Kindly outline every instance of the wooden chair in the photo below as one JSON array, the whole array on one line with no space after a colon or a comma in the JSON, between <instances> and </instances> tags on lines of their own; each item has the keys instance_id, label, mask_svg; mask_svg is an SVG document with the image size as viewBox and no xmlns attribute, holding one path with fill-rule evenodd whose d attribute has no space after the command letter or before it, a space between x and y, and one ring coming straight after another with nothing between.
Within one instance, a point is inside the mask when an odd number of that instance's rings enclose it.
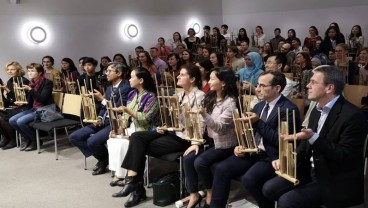
<instances>
[{"instance_id":1,"label":"wooden chair","mask_svg":"<svg viewBox=\"0 0 368 208\"><path fill-rule=\"evenodd\" d=\"M352 103L358 107L362 107L361 102L362 97L368 96L368 86L358 85L345 85L344 91L344 95L345 99Z\"/></svg>"},{"instance_id":2,"label":"wooden chair","mask_svg":"<svg viewBox=\"0 0 368 208\"><path fill-rule=\"evenodd\" d=\"M303 121L304 119L305 111L304 113L305 109L305 101L304 99L296 98L292 98L291 101L293 103L298 107L300 114L300 120Z\"/></svg>"},{"instance_id":3,"label":"wooden chair","mask_svg":"<svg viewBox=\"0 0 368 208\"><path fill-rule=\"evenodd\" d=\"M294 74L292 73L282 73L286 76L285 77L291 80L294 80Z\"/></svg>"},{"instance_id":4,"label":"wooden chair","mask_svg":"<svg viewBox=\"0 0 368 208\"><path fill-rule=\"evenodd\" d=\"M55 147L55 154L56 160L58 160L57 139L56 129L64 128L66 132L67 136L68 134L67 127L82 125L82 123L80 119L81 107L81 102L82 100L80 95L69 94L65 94L64 96L63 103L61 110L61 111L64 116L66 115L70 115L75 117L79 120L66 118L58 120L51 122L38 122L31 124L32 127L36 129L37 147L39 155L40 153L40 143L39 130L46 132L49 132L53 130Z\"/></svg>"}]
</instances>

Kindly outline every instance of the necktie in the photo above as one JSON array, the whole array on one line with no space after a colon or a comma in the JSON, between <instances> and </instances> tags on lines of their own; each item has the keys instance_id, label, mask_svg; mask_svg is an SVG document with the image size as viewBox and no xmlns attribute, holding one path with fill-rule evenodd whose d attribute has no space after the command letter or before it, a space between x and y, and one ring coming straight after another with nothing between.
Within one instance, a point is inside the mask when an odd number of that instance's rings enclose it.
<instances>
[{"instance_id":1,"label":"necktie","mask_svg":"<svg viewBox=\"0 0 368 208\"><path fill-rule=\"evenodd\" d=\"M265 107L262 113L261 118L262 121L266 122L268 114L269 106L269 105L270 104L266 103ZM257 131L255 137L257 147L259 145L262 138L262 137Z\"/></svg>"},{"instance_id":2,"label":"necktie","mask_svg":"<svg viewBox=\"0 0 368 208\"><path fill-rule=\"evenodd\" d=\"M261 116L261 121L262 119L265 123L267 120L268 112L269 108L269 104L267 102Z\"/></svg>"}]
</instances>

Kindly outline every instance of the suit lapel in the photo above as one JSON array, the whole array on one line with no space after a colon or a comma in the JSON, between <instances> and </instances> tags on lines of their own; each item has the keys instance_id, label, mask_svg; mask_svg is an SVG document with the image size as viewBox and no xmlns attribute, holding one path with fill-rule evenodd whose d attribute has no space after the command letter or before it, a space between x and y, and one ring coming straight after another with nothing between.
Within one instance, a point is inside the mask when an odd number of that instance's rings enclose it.
<instances>
[{"instance_id":1,"label":"suit lapel","mask_svg":"<svg viewBox=\"0 0 368 208\"><path fill-rule=\"evenodd\" d=\"M281 109L284 104L285 98L281 95L280 99L277 102L272 110L270 114L267 118L267 122L268 122L274 118L276 115L277 117L278 108L280 107Z\"/></svg>"},{"instance_id":2,"label":"suit lapel","mask_svg":"<svg viewBox=\"0 0 368 208\"><path fill-rule=\"evenodd\" d=\"M319 137L325 137L326 135L335 123L337 120L341 111L344 101L344 99L341 95L340 97L336 102L330 111L323 126L319 135L321 136Z\"/></svg>"}]
</instances>

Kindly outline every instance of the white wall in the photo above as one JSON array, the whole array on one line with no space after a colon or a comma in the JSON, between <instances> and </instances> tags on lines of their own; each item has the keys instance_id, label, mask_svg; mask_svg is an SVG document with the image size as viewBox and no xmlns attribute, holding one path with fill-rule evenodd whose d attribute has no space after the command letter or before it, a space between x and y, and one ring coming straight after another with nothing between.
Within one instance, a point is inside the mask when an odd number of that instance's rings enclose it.
<instances>
[{"instance_id":1,"label":"white wall","mask_svg":"<svg viewBox=\"0 0 368 208\"><path fill-rule=\"evenodd\" d=\"M242 27L246 29L249 37L257 25L261 25L268 38L273 37L273 32L276 27L281 28L283 38L287 36L287 30L291 28L295 29L298 37L303 41L308 34L308 30L309 26L314 25L319 29L320 35L323 39L326 30L331 22L337 22L342 32L345 36L349 33L353 25L358 24L362 26L363 35L366 37L365 45L367 45L368 39L368 1L364 0L326 0L322 1L318 0L278 0L274 1L264 0L223 0L223 22L231 26L233 30L237 30Z\"/></svg>"},{"instance_id":2,"label":"white wall","mask_svg":"<svg viewBox=\"0 0 368 208\"><path fill-rule=\"evenodd\" d=\"M55 59L55 66L60 69L60 60L65 57L71 57L75 62L82 56L92 56L98 60L102 56L108 55L112 58L113 54L120 52L127 57L128 52L132 52L137 45L141 45L147 49L157 42L157 37L171 38L173 32L179 31L184 37L191 21L197 21L201 27L205 24L218 25L222 24L222 7L221 0L207 0L203 1L189 0L173 3L169 0L157 0L153 1L139 0L107 0L103 1L97 0L21 0L21 4L15 5L11 4L7 1L0 1L0 67L13 60L17 60L24 66L32 62L41 62L41 58L46 55L52 55ZM48 38L45 44L30 44L21 39L25 32L21 30L27 22L39 22L47 28ZM123 23L127 20L132 20L139 28L139 38L130 40L122 38ZM0 70L0 76L5 82L7 78L4 70Z\"/></svg>"}]
</instances>

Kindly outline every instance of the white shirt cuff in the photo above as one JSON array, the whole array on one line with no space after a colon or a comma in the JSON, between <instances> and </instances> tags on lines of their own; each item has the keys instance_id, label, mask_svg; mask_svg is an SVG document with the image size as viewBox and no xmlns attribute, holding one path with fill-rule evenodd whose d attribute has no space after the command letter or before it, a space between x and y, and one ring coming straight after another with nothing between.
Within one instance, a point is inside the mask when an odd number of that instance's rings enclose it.
<instances>
[{"instance_id":1,"label":"white shirt cuff","mask_svg":"<svg viewBox=\"0 0 368 208\"><path fill-rule=\"evenodd\" d=\"M312 137L308 140L310 144L312 144L319 138L319 134L318 133L314 133Z\"/></svg>"}]
</instances>

